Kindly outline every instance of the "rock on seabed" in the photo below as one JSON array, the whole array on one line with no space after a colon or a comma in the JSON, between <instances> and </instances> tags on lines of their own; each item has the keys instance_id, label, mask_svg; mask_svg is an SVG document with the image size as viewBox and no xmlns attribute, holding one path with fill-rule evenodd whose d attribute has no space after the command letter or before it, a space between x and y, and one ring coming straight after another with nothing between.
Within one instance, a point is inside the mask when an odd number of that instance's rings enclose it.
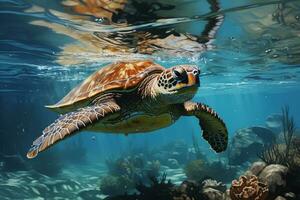
<instances>
[{"instance_id":1,"label":"rock on seabed","mask_svg":"<svg viewBox=\"0 0 300 200\"><path fill-rule=\"evenodd\" d=\"M261 171L261 172L259 175L260 180L261 180L268 184L269 190L269 191L271 194L275 194L281 191L285 188L287 183L286 181L288 170L289 169L285 166L277 164L272 164L267 166Z\"/></svg>"}]
</instances>

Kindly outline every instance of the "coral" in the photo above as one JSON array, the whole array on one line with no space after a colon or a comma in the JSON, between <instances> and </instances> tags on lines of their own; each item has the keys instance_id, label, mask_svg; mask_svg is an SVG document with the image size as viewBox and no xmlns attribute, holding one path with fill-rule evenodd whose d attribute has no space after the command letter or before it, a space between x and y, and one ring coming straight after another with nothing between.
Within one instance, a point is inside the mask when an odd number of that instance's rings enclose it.
<instances>
[{"instance_id":1,"label":"coral","mask_svg":"<svg viewBox=\"0 0 300 200\"><path fill-rule=\"evenodd\" d=\"M201 193L201 186L197 182L193 181L184 181L180 186L176 186L169 181L166 180L166 174L163 174L160 179L154 177L150 178L151 182L148 186L144 184L139 184L135 187L139 194L134 194L128 195L128 194L117 196L112 197L108 197L104 200L203 200L203 197Z\"/></svg>"},{"instance_id":2,"label":"coral","mask_svg":"<svg viewBox=\"0 0 300 200\"><path fill-rule=\"evenodd\" d=\"M169 179L169 181L166 181L166 174L163 174L160 180L158 178L154 177L150 177L151 182L150 187L145 186L144 184L140 184L136 186L136 189L139 191L140 195L149 199L163 199L167 200L168 199L172 199L172 189L174 186Z\"/></svg>"},{"instance_id":3,"label":"coral","mask_svg":"<svg viewBox=\"0 0 300 200\"><path fill-rule=\"evenodd\" d=\"M131 168L132 168L131 164L128 159L124 158L120 158L116 160L107 160L106 163L107 167L109 171L109 174L114 175L115 175L130 174L132 170Z\"/></svg>"},{"instance_id":4,"label":"coral","mask_svg":"<svg viewBox=\"0 0 300 200\"><path fill-rule=\"evenodd\" d=\"M297 197L299 200L300 194L299 188L300 182L300 168L294 169L292 170L287 167L282 165L276 164L267 165L266 163L259 161L261 162L256 162L252 164L252 165L244 174L245 176L250 177L252 176L250 175L256 175L259 179L261 181L267 184L269 190L268 199L274 199L278 196L280 195L285 197L285 193L289 193L290 192L294 193ZM293 199L291 198L286 198L289 199Z\"/></svg>"},{"instance_id":5,"label":"coral","mask_svg":"<svg viewBox=\"0 0 300 200\"><path fill-rule=\"evenodd\" d=\"M174 185L169 181L166 181L166 176L165 174L161 177L160 181L158 178L154 177L148 177L151 181L150 186L147 186L142 183L136 185L136 190L140 193L137 195L138 194L127 195L127 194L119 196L111 197L106 198L105 200L127 200L131 199L138 200L151 200L156 199L173 200L173 189Z\"/></svg>"},{"instance_id":6,"label":"coral","mask_svg":"<svg viewBox=\"0 0 300 200\"><path fill-rule=\"evenodd\" d=\"M184 170L186 175L189 179L198 180L198 181L202 179L203 179L204 172L203 167L204 169L205 162L202 160L194 160L187 164Z\"/></svg>"},{"instance_id":7,"label":"coral","mask_svg":"<svg viewBox=\"0 0 300 200\"><path fill-rule=\"evenodd\" d=\"M216 181L216 180L211 179L207 179L203 181L202 182L202 187L203 189L207 188L211 188L224 192L226 191L226 185L225 185L221 182Z\"/></svg>"},{"instance_id":8,"label":"coral","mask_svg":"<svg viewBox=\"0 0 300 200\"><path fill-rule=\"evenodd\" d=\"M237 180L233 180L230 189L230 196L232 200L263 200L267 199L268 195L268 189L267 185L261 182L259 182L257 177L253 175L254 176L252 176L248 178L246 176L242 176Z\"/></svg>"},{"instance_id":9,"label":"coral","mask_svg":"<svg viewBox=\"0 0 300 200\"><path fill-rule=\"evenodd\" d=\"M157 161L154 161L147 163L146 168L145 167L148 176L153 177L157 177L159 176L160 166L161 168L160 162L156 160Z\"/></svg>"},{"instance_id":10,"label":"coral","mask_svg":"<svg viewBox=\"0 0 300 200\"><path fill-rule=\"evenodd\" d=\"M236 169L233 167L224 165L222 162L215 162L209 163L202 160L194 160L187 164L184 170L187 177L190 179L198 181L202 180L207 177L211 178L225 182L231 181L232 179L236 174ZM226 173L223 172L226 171Z\"/></svg>"},{"instance_id":11,"label":"coral","mask_svg":"<svg viewBox=\"0 0 300 200\"><path fill-rule=\"evenodd\" d=\"M178 187L174 189L173 198L175 200L203 200L202 194L201 193L201 189L202 189L200 184L199 183L195 181L187 180L188 181L183 181L181 185Z\"/></svg>"},{"instance_id":12,"label":"coral","mask_svg":"<svg viewBox=\"0 0 300 200\"><path fill-rule=\"evenodd\" d=\"M134 188L134 183L126 176L119 176L107 175L101 179L100 188L101 192L106 195L117 195L124 194L130 189Z\"/></svg>"},{"instance_id":13,"label":"coral","mask_svg":"<svg viewBox=\"0 0 300 200\"><path fill-rule=\"evenodd\" d=\"M225 187L227 186L220 182L218 182L215 180L209 179L205 179L207 180L202 181L202 189L201 193L203 197L203 198L200 199L211 200L222 200L226 199L225 194L227 188Z\"/></svg>"},{"instance_id":14,"label":"coral","mask_svg":"<svg viewBox=\"0 0 300 200\"><path fill-rule=\"evenodd\" d=\"M155 177L159 176L160 166L160 161L146 161L142 155L137 155L135 156L129 156L124 158L120 158L116 160L110 160L106 161L107 166L109 171L109 176L108 176L101 180L100 187L104 194L112 194L110 191L115 191L113 194L123 194L134 189L135 185L142 183L145 184L151 183L150 177ZM118 185L122 182L125 187Z\"/></svg>"},{"instance_id":15,"label":"coral","mask_svg":"<svg viewBox=\"0 0 300 200\"><path fill-rule=\"evenodd\" d=\"M135 194L128 194L111 197L108 197L104 200L225 200L226 198L224 191L226 190L226 186L221 183L212 180L208 180L200 185L198 182L189 180L181 182L181 185L177 186L171 183L171 181L166 181L166 174L163 174L160 179L154 177L149 179L152 181L149 185L142 184L138 184L135 189L139 192Z\"/></svg>"}]
</instances>

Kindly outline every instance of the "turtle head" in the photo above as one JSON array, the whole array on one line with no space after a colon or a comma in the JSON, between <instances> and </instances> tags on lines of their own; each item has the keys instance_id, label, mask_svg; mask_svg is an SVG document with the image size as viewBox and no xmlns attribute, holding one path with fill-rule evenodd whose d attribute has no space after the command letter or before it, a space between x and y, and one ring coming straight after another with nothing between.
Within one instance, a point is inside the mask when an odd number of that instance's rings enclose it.
<instances>
[{"instance_id":1,"label":"turtle head","mask_svg":"<svg viewBox=\"0 0 300 200\"><path fill-rule=\"evenodd\" d=\"M184 102L191 99L196 94L197 90L200 85L199 77L200 71L198 67L194 65L178 65L167 69L160 74L157 80L156 84L157 92L170 103L179 103Z\"/></svg>"}]
</instances>

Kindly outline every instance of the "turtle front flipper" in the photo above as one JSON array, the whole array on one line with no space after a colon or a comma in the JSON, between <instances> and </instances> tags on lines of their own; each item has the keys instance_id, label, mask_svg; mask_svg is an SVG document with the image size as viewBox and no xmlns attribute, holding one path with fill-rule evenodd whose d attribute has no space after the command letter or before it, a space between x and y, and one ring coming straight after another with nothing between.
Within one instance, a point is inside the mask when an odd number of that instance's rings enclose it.
<instances>
[{"instance_id":1,"label":"turtle front flipper","mask_svg":"<svg viewBox=\"0 0 300 200\"><path fill-rule=\"evenodd\" d=\"M199 119L199 123L203 131L203 138L208 141L209 144L211 145L212 149L218 153L226 150L228 142L228 132L225 124L222 119L221 120L215 111L214 111L206 105L199 103L189 102L185 102L184 104L185 114L190 116L194 116L198 118Z\"/></svg>"},{"instance_id":2,"label":"turtle front flipper","mask_svg":"<svg viewBox=\"0 0 300 200\"><path fill-rule=\"evenodd\" d=\"M32 145L27 154L27 157L31 159L32 158L36 157L38 153L43 151L51 146L67 137L71 136L94 123L99 121L112 114L120 110L120 107L116 103L112 102L106 102L99 105L95 105L83 108L78 109L77 111L71 112L61 116L50 125L46 128L44 130L42 135L34 141Z\"/></svg>"}]
</instances>

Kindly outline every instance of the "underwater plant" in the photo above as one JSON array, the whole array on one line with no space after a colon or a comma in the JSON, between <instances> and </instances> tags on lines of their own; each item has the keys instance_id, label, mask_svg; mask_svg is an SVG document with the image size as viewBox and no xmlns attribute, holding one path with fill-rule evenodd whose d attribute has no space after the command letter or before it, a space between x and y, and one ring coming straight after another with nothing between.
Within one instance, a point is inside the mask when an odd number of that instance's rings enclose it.
<instances>
[{"instance_id":1,"label":"underwater plant","mask_svg":"<svg viewBox=\"0 0 300 200\"><path fill-rule=\"evenodd\" d=\"M136 188L139 192L142 197L150 199L171 199L172 195L172 189L174 186L169 179L169 181L166 181L166 174L163 174L160 180L156 177L149 177L150 181L150 187L148 187L145 185L141 183L136 186Z\"/></svg>"},{"instance_id":2,"label":"underwater plant","mask_svg":"<svg viewBox=\"0 0 300 200\"><path fill-rule=\"evenodd\" d=\"M135 156L129 156L124 158L120 158L116 160L107 160L106 162L108 170L108 176L101 179L100 187L102 191L106 194L111 194L110 191L119 191L112 194L124 194L124 193L134 189L135 185L139 183L147 184L150 183L149 177L158 177L160 169L160 161L146 161L142 155L137 155ZM120 182L122 182L125 187L119 186Z\"/></svg>"},{"instance_id":3,"label":"underwater plant","mask_svg":"<svg viewBox=\"0 0 300 200\"><path fill-rule=\"evenodd\" d=\"M159 161L157 160L155 161L149 162L146 166L146 174L147 172L148 176L153 177L157 177L161 174L159 173L160 171L161 165Z\"/></svg>"},{"instance_id":4,"label":"underwater plant","mask_svg":"<svg viewBox=\"0 0 300 200\"><path fill-rule=\"evenodd\" d=\"M257 177L254 175L250 176L252 177L241 176L238 180L233 180L230 189L230 196L232 200L266 200L268 197L268 188L266 184L259 181Z\"/></svg>"},{"instance_id":5,"label":"underwater plant","mask_svg":"<svg viewBox=\"0 0 300 200\"><path fill-rule=\"evenodd\" d=\"M121 176L107 175L101 179L100 188L101 192L106 195L119 195L127 193L128 191L133 189L135 185L134 184L132 180L127 176Z\"/></svg>"},{"instance_id":6,"label":"underwater plant","mask_svg":"<svg viewBox=\"0 0 300 200\"><path fill-rule=\"evenodd\" d=\"M299 137L295 137L293 140L293 147L294 147L297 154L300 155L300 137L298 136Z\"/></svg>"},{"instance_id":7,"label":"underwater plant","mask_svg":"<svg viewBox=\"0 0 300 200\"><path fill-rule=\"evenodd\" d=\"M201 200L208 199L202 192L204 186L194 181L184 181L178 186L174 185L170 180L166 180L166 174L162 174L161 178L155 177L148 177L152 181L147 185L141 183L137 184L135 190L136 188L137 193L131 194L127 194L116 196L110 196L104 199L106 200Z\"/></svg>"},{"instance_id":8,"label":"underwater plant","mask_svg":"<svg viewBox=\"0 0 300 200\"><path fill-rule=\"evenodd\" d=\"M149 186L146 185L142 183L138 183L136 186L136 190L137 190L139 194L134 194L130 195L126 194L120 196L110 197L106 198L105 200L133 200L151 200L158 199L169 200L173 200L173 189L174 185L172 184L170 180L166 182L166 174L163 174L160 179L156 177L149 177L150 181L151 181Z\"/></svg>"},{"instance_id":9,"label":"underwater plant","mask_svg":"<svg viewBox=\"0 0 300 200\"><path fill-rule=\"evenodd\" d=\"M203 170L205 163L203 160L198 159L198 160L191 161L191 162L186 165L184 169L186 175L189 179L198 180L198 181L200 180L204 178L202 177L206 175L204 173L203 175Z\"/></svg>"},{"instance_id":10,"label":"underwater plant","mask_svg":"<svg viewBox=\"0 0 300 200\"><path fill-rule=\"evenodd\" d=\"M292 168L296 168L300 166L299 163L297 163L295 158L299 157L298 148L295 142L297 141L295 137L295 133L296 131L294 119L289 114L289 110L288 106L285 106L282 110L282 134L283 142L282 144L278 143L276 139L274 141L271 145L265 147L263 151L258 157L263 161L268 164L279 164L284 165L292 169Z\"/></svg>"},{"instance_id":11,"label":"underwater plant","mask_svg":"<svg viewBox=\"0 0 300 200\"><path fill-rule=\"evenodd\" d=\"M226 166L221 162L219 161L210 163L206 162L203 160L194 160L189 163L185 166L184 171L188 179L199 181L204 179L206 178L210 178L224 182L228 182L232 180L233 176L234 178L236 174L236 167ZM226 171L226 173L223 172Z\"/></svg>"}]
</instances>

